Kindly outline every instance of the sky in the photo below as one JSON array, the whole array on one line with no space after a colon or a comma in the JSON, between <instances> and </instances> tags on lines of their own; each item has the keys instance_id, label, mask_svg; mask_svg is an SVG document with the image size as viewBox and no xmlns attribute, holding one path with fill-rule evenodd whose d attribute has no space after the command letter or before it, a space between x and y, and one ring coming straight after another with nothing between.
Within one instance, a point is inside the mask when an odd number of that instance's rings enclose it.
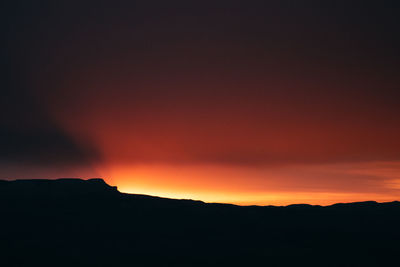
<instances>
[{"instance_id":1,"label":"sky","mask_svg":"<svg viewBox=\"0 0 400 267\"><path fill-rule=\"evenodd\" d=\"M0 103L0 179L54 178L63 177L101 177L124 192L248 205L285 205L293 203L327 204L368 200L389 201L400 199L400 24L398 1L115 1L64 1L7 1L3 5L6 14L3 18L2 71Z\"/></svg>"}]
</instances>

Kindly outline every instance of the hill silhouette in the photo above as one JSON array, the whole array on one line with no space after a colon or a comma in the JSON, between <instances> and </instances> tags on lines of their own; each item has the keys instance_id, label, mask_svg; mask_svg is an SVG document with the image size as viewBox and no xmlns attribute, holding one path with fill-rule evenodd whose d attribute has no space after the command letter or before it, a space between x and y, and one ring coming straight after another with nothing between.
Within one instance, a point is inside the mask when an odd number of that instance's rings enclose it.
<instances>
[{"instance_id":1,"label":"hill silhouette","mask_svg":"<svg viewBox=\"0 0 400 267\"><path fill-rule=\"evenodd\" d=\"M400 202L378 203L373 201L326 206L292 205L284 207L266 206L238 206L227 204L215 204L189 200L178 200L140 195L120 193L117 188L106 184L102 179L60 179L56 180L30 180L0 181L0 266L189 266L397 266L400 249Z\"/></svg>"}]
</instances>

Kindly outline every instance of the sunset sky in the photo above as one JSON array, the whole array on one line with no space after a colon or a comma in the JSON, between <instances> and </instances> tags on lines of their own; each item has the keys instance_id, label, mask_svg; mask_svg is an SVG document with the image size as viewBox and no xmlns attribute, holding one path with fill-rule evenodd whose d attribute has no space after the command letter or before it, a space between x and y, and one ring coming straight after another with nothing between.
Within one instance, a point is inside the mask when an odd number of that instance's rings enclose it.
<instances>
[{"instance_id":1,"label":"sunset sky","mask_svg":"<svg viewBox=\"0 0 400 267\"><path fill-rule=\"evenodd\" d=\"M101 177L124 192L248 205L283 205L295 203L326 204L367 200L384 201L400 200L400 1L163 1L97 1L93 4L69 1L12 1L6 5L4 40L1 51L3 76L0 97L0 179L79 177Z\"/></svg>"}]
</instances>

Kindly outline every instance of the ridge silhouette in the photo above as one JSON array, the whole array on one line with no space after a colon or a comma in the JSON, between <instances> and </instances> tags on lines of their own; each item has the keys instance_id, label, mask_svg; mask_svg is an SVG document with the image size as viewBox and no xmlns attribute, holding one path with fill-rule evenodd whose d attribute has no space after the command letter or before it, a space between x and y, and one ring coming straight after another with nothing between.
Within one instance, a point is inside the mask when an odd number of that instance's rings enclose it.
<instances>
[{"instance_id":1,"label":"ridge silhouette","mask_svg":"<svg viewBox=\"0 0 400 267\"><path fill-rule=\"evenodd\" d=\"M107 184L101 179L68 179L53 180L28 180L0 181L0 266L188 266L396 266L400 248L400 202L379 203L372 201L353 203L340 203L329 206L317 206L297 204L284 207L270 206L238 206L229 204L205 203L200 201L171 199L141 195L120 193L117 188Z\"/></svg>"}]
</instances>

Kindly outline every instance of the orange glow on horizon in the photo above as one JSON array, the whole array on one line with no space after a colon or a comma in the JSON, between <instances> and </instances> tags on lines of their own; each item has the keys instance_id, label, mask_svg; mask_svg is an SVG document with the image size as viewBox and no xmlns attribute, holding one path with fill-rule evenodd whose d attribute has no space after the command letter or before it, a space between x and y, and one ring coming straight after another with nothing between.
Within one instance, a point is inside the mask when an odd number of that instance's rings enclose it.
<instances>
[{"instance_id":1,"label":"orange glow on horizon","mask_svg":"<svg viewBox=\"0 0 400 267\"><path fill-rule=\"evenodd\" d=\"M328 205L336 203L366 201L372 200L380 202L394 201L399 199L398 179L387 179L378 185L382 188L377 188L378 184L359 184L359 191L343 190L347 187L345 179L334 185L331 178L329 183L325 183L321 177L337 175L351 177L370 170L369 175L378 171L377 164L369 164L355 164L351 166L344 164L340 165L304 166L266 167L262 168L256 167L204 166L184 166L154 165L115 166L101 172L109 184L116 185L121 192L148 195L178 199L191 199L214 203L228 203L240 205L285 205L302 203L316 205ZM388 172L387 166L382 172ZM310 177L308 181L305 177Z\"/></svg>"},{"instance_id":2,"label":"orange glow on horizon","mask_svg":"<svg viewBox=\"0 0 400 267\"><path fill-rule=\"evenodd\" d=\"M158 190L154 190L145 188L144 189L136 187L123 186L118 188L122 193L140 194L166 198L200 200L207 203L221 203L241 205L250 205L269 206L267 205L283 206L293 204L329 205L337 203L342 203L368 201L373 200L379 202L389 202L398 200L398 198L377 194L362 194L319 192L266 192L257 194L241 193L221 193L199 192L194 193L182 192L174 192Z\"/></svg>"}]
</instances>

